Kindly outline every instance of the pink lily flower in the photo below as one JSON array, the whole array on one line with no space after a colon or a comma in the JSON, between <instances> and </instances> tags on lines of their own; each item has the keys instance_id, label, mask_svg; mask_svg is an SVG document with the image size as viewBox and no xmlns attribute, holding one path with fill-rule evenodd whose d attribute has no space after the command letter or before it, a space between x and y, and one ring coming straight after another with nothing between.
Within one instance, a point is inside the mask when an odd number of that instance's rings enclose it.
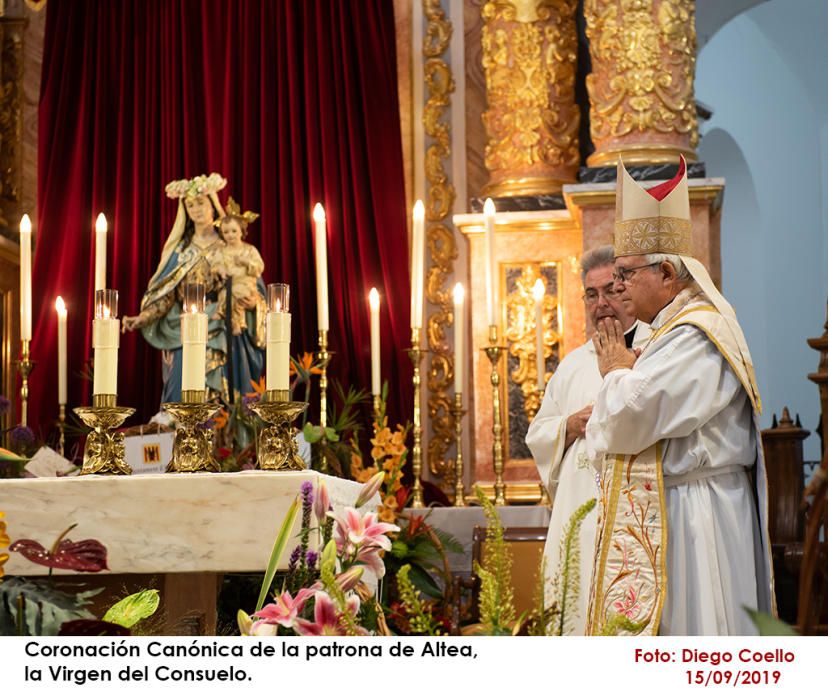
<instances>
[{"instance_id":1,"label":"pink lily flower","mask_svg":"<svg viewBox=\"0 0 828 700\"><path fill-rule=\"evenodd\" d=\"M364 505L376 494L383 483L386 475L384 471L379 471L367 482L365 483L358 496L354 507L358 509Z\"/></svg>"},{"instance_id":2,"label":"pink lily flower","mask_svg":"<svg viewBox=\"0 0 828 700\"><path fill-rule=\"evenodd\" d=\"M355 508L345 508L345 516L335 516L336 526L334 537L340 555L352 557L362 549L371 548L377 548L389 551L392 543L385 533L399 531L399 527L392 524L377 521L377 513L368 513L361 515Z\"/></svg>"},{"instance_id":3,"label":"pink lily flower","mask_svg":"<svg viewBox=\"0 0 828 700\"><path fill-rule=\"evenodd\" d=\"M357 561L363 564L369 570L373 572L377 579L383 578L386 571L383 560L379 553L379 549L375 547L373 548L364 548L360 550L357 556Z\"/></svg>"},{"instance_id":4,"label":"pink lily flower","mask_svg":"<svg viewBox=\"0 0 828 700\"><path fill-rule=\"evenodd\" d=\"M272 625L281 625L287 628L292 628L303 608L306 601L314 595L314 591L307 589L301 589L294 599L289 591L285 591L275 598L275 603L269 604L253 615L260 621Z\"/></svg>"},{"instance_id":5,"label":"pink lily flower","mask_svg":"<svg viewBox=\"0 0 828 700\"><path fill-rule=\"evenodd\" d=\"M319 527L325 524L328 512L331 508L331 502L325 482L321 480L314 504L314 511Z\"/></svg>"},{"instance_id":6,"label":"pink lily flower","mask_svg":"<svg viewBox=\"0 0 828 700\"><path fill-rule=\"evenodd\" d=\"M320 591L316 593L313 622L298 618L295 622L295 630L299 635L308 636L343 636L347 631L343 619L343 614L338 611L334 602L327 593ZM359 601L358 596L348 596L347 603L348 610L352 615L356 614L359 608ZM367 631L358 627L357 632L367 635Z\"/></svg>"}]
</instances>

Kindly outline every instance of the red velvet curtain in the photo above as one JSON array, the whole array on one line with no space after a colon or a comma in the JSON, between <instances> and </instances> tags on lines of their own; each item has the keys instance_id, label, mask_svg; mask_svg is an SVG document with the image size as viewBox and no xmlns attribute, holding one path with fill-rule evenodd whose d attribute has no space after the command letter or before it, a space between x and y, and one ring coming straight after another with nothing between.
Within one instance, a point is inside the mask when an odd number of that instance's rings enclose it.
<instances>
[{"instance_id":1,"label":"red velvet curtain","mask_svg":"<svg viewBox=\"0 0 828 700\"><path fill-rule=\"evenodd\" d=\"M39 204L35 225L33 357L39 365L31 381L31 424L44 431L56 415L56 324L53 299L62 294L69 307L69 406L89 405L92 385L79 375L91 353L92 292L94 277L94 219L100 210L109 218L108 284L120 291L120 316L135 314L175 217L176 203L163 195L166 182L217 170L229 180L221 199L230 194L245 208L261 212L261 219L250 226L250 240L263 254L266 282L284 281L291 285L293 355L317 349L317 333L311 208L317 200L326 206L331 314L330 347L336 353L330 371L344 383L370 388L368 289L375 285L382 294L383 373L392 389L388 409L393 420L405 416L411 399L410 364L404 351L409 341L409 284L404 183L397 100L393 5L389 0L262 0L230 3L216 0L52 0L48 3L39 117ZM118 402L137 408L135 422L145 422L158 408L161 387L160 356L136 332L121 337Z\"/></svg>"}]
</instances>

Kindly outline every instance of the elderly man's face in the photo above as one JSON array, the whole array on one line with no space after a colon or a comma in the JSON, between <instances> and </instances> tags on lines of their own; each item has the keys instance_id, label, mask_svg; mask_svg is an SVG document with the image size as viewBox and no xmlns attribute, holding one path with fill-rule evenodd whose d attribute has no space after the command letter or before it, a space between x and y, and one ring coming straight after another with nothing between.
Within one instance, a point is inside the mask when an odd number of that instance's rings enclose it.
<instances>
[{"instance_id":1,"label":"elderly man's face","mask_svg":"<svg viewBox=\"0 0 828 700\"><path fill-rule=\"evenodd\" d=\"M635 320L635 316L631 305L625 293L616 292L613 281L613 265L606 265L592 269L586 273L584 286L585 290L584 298L586 310L592 329L597 328L597 322L604 318L614 318L620 321L624 330L628 330Z\"/></svg>"},{"instance_id":2,"label":"elderly man's face","mask_svg":"<svg viewBox=\"0 0 828 700\"><path fill-rule=\"evenodd\" d=\"M662 308L676 295L673 286L675 275L670 273L672 266L667 265L667 270L663 269L664 263L648 265L645 256L622 256L615 259L615 290L624 297L630 299L635 317L647 323L651 322Z\"/></svg>"}]
</instances>

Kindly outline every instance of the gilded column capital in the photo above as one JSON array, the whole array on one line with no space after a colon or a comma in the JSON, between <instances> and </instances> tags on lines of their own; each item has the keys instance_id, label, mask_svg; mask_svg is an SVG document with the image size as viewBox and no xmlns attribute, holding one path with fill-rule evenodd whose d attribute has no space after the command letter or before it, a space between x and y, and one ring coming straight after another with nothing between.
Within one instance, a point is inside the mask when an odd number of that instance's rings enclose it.
<instances>
[{"instance_id":1,"label":"gilded column capital","mask_svg":"<svg viewBox=\"0 0 828 700\"><path fill-rule=\"evenodd\" d=\"M559 192L563 184L575 181L579 160L578 132L580 113L575 101L575 80L577 60L577 35L575 22L576 0L490 0L482 6L481 13L484 20L481 41L488 107L483 117L488 140L484 160L491 177L482 194L494 196L511 196Z\"/></svg>"},{"instance_id":2,"label":"gilded column capital","mask_svg":"<svg viewBox=\"0 0 828 700\"><path fill-rule=\"evenodd\" d=\"M680 155L695 161L698 141L698 129L693 88L696 56L694 0L585 0L584 9L593 71L586 80L590 101L590 132L597 151L588 159L589 165L597 166L615 164L621 156L629 164L675 162Z\"/></svg>"}]
</instances>

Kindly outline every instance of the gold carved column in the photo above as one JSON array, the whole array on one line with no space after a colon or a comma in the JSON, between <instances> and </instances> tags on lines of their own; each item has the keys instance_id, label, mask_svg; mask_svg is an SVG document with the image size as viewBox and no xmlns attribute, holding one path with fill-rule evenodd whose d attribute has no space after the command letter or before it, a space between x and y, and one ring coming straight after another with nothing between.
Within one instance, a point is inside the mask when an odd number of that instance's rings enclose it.
<instances>
[{"instance_id":1,"label":"gold carved column","mask_svg":"<svg viewBox=\"0 0 828 700\"><path fill-rule=\"evenodd\" d=\"M22 128L23 34L27 21L23 18L0 17L0 226L4 232L8 233L16 229L20 217L22 174Z\"/></svg>"},{"instance_id":2,"label":"gold carved column","mask_svg":"<svg viewBox=\"0 0 828 700\"><path fill-rule=\"evenodd\" d=\"M589 166L614 165L621 156L626 164L650 164L676 162L681 154L689 160L695 160L698 132L693 85L696 56L694 0L585 0L584 9L593 71L587 78L590 106L590 131L596 150L587 160Z\"/></svg>"},{"instance_id":3,"label":"gold carved column","mask_svg":"<svg viewBox=\"0 0 828 700\"><path fill-rule=\"evenodd\" d=\"M423 0L423 13L427 21L423 40L424 76L427 91L423 117L424 131L430 142L426 149L425 174L427 182L426 211L426 236L429 259L426 282L426 298L432 308L427 317L428 368L427 377L428 405L431 433L426 453L431 475L440 477L447 486L454 480L445 454L454 444L453 394L454 370L446 333L453 325L453 301L447 283L451 280L458 251L449 218L456 195L445 167L451 155L450 134L447 115L454 86L450 66L443 57L449 48L452 32L452 26L438 0Z\"/></svg>"},{"instance_id":4,"label":"gold carved column","mask_svg":"<svg viewBox=\"0 0 828 700\"><path fill-rule=\"evenodd\" d=\"M487 135L485 163L491 177L484 190L485 195L502 197L553 193L560 192L564 183L575 182L579 161L579 110L575 102L575 82L577 58L577 38L575 15L578 0L488 0L481 9L485 23L481 38L488 108L483 117Z\"/></svg>"}]
</instances>

